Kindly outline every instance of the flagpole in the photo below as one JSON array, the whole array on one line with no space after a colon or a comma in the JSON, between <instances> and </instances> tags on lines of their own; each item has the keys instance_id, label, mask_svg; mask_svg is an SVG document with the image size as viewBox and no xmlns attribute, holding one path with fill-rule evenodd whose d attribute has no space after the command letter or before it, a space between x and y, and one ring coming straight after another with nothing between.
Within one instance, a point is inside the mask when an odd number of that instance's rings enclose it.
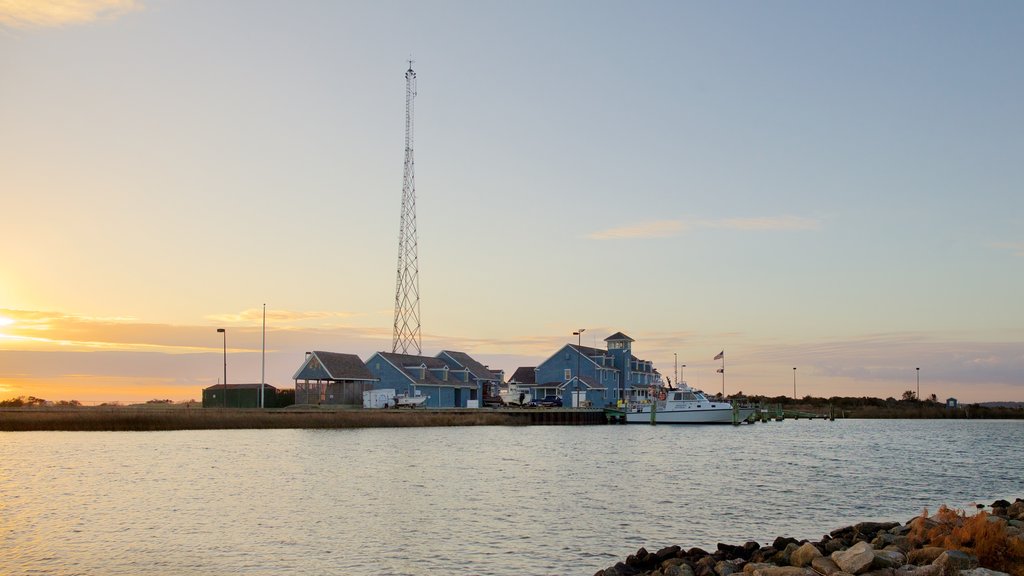
<instances>
[{"instance_id":1,"label":"flagpole","mask_svg":"<svg viewBox=\"0 0 1024 576\"><path fill-rule=\"evenodd\" d=\"M725 396L725 359L724 352L723 350L722 359L722 393L723 399Z\"/></svg>"},{"instance_id":2,"label":"flagpole","mask_svg":"<svg viewBox=\"0 0 1024 576\"><path fill-rule=\"evenodd\" d=\"M260 398L260 409L265 408L264 392L265 382L265 343L266 321L266 305L264 302L263 307L263 317L262 340L261 365L261 375Z\"/></svg>"}]
</instances>

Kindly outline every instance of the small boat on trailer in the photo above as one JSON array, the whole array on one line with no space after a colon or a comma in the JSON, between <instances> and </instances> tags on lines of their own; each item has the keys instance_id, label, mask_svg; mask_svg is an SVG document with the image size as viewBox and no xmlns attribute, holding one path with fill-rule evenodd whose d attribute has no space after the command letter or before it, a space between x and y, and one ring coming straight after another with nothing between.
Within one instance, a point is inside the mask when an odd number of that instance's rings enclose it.
<instances>
[{"instance_id":1,"label":"small boat on trailer","mask_svg":"<svg viewBox=\"0 0 1024 576\"><path fill-rule=\"evenodd\" d=\"M413 396L409 396L408 394L396 394L393 398L393 406L396 408L400 408L404 407L413 408L424 405L429 397L430 396L420 396L417 391L417 394Z\"/></svg>"}]
</instances>

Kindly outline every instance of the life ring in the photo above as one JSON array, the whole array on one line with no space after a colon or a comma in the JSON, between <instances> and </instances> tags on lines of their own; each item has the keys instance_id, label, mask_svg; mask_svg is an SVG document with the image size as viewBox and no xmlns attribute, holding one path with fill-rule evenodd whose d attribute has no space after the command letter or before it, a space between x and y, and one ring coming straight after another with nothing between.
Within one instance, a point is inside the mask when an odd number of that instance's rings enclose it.
<instances>
[{"instance_id":1,"label":"life ring","mask_svg":"<svg viewBox=\"0 0 1024 576\"><path fill-rule=\"evenodd\" d=\"M658 395L659 400L664 401L666 400L667 396L665 392L663 391Z\"/></svg>"}]
</instances>

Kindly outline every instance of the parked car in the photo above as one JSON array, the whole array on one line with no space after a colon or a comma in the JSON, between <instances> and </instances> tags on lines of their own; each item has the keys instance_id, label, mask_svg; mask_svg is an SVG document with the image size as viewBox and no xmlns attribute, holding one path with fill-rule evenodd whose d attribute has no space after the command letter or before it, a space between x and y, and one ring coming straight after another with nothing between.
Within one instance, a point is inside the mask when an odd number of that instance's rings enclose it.
<instances>
[{"instance_id":1,"label":"parked car","mask_svg":"<svg viewBox=\"0 0 1024 576\"><path fill-rule=\"evenodd\" d=\"M530 406L551 407L563 407L563 402L561 398L557 396L553 395L546 395L543 399L530 402Z\"/></svg>"}]
</instances>

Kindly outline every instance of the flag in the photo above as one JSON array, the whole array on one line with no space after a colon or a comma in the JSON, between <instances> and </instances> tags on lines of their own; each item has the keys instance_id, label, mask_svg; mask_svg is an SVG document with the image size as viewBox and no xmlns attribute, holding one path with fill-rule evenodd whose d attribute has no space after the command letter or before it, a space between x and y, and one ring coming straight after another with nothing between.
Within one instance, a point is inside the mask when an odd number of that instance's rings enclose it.
<instances>
[{"instance_id":1,"label":"flag","mask_svg":"<svg viewBox=\"0 0 1024 576\"><path fill-rule=\"evenodd\" d=\"M714 361L715 360L723 359L724 357L724 350L718 354L714 357Z\"/></svg>"},{"instance_id":2,"label":"flag","mask_svg":"<svg viewBox=\"0 0 1024 576\"><path fill-rule=\"evenodd\" d=\"M720 368L715 371L718 373L724 374L724 368Z\"/></svg>"}]
</instances>

